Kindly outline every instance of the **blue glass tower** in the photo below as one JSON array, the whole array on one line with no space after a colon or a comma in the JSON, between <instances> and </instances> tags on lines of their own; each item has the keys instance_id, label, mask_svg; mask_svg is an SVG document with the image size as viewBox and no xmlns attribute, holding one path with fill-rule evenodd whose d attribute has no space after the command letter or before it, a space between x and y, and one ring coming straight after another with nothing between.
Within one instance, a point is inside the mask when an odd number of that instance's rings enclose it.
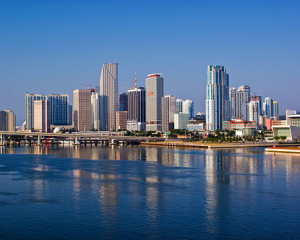
<instances>
[{"instance_id":1,"label":"blue glass tower","mask_svg":"<svg viewBox=\"0 0 300 240\"><path fill-rule=\"evenodd\" d=\"M51 94L49 95L48 96L48 100L50 104L51 120L51 124L54 125L69 125L72 123L70 117L70 111L71 109L69 103L69 95L67 94Z\"/></svg>"}]
</instances>

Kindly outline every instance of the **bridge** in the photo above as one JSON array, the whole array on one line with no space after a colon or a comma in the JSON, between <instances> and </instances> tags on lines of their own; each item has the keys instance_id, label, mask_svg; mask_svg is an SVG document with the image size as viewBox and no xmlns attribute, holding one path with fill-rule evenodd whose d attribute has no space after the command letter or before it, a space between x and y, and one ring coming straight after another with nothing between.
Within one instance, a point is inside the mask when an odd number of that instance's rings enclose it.
<instances>
[{"instance_id":1,"label":"bridge","mask_svg":"<svg viewBox=\"0 0 300 240\"><path fill-rule=\"evenodd\" d=\"M64 140L68 139L73 142L74 145L77 145L90 143L90 144L94 143L97 145L99 142L103 144L104 142L110 144L114 144L122 142L123 143L136 143L152 141L165 141L165 137L155 137L133 136L129 136L107 135L103 135L103 133L82 133L78 132L70 134L71 133L52 133L30 132L18 132L0 131L0 146L6 146L6 136L19 136L16 140L19 145L21 141L28 140L30 145L32 140L33 142L37 139L36 145L40 146L43 144L43 140L50 140L48 139L57 140Z\"/></svg>"}]
</instances>

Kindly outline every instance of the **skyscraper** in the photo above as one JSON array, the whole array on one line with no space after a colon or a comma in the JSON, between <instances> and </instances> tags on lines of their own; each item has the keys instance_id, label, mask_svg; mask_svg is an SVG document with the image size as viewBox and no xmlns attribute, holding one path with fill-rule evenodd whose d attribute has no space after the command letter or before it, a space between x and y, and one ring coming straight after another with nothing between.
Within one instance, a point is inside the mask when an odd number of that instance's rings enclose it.
<instances>
[{"instance_id":1,"label":"skyscraper","mask_svg":"<svg viewBox=\"0 0 300 240\"><path fill-rule=\"evenodd\" d=\"M269 120L272 116L273 118L273 99L271 97L267 97L266 99L265 97L265 100L263 104L263 113L264 117L266 115Z\"/></svg>"},{"instance_id":2,"label":"skyscraper","mask_svg":"<svg viewBox=\"0 0 300 240\"><path fill-rule=\"evenodd\" d=\"M82 131L90 131L92 127L91 124L91 89L78 89L73 91L73 101L74 115L73 119L74 125L75 130Z\"/></svg>"},{"instance_id":3,"label":"skyscraper","mask_svg":"<svg viewBox=\"0 0 300 240\"><path fill-rule=\"evenodd\" d=\"M119 94L119 111L127 111L128 109L128 105L127 107L128 103L128 100L127 93L123 93Z\"/></svg>"},{"instance_id":4,"label":"skyscraper","mask_svg":"<svg viewBox=\"0 0 300 240\"><path fill-rule=\"evenodd\" d=\"M209 65L208 68L207 77L206 100L206 124L207 130L214 131L218 129L222 129L222 125L223 121L228 121L230 117L229 94L229 76L226 72L225 67L221 66L215 66Z\"/></svg>"},{"instance_id":5,"label":"skyscraper","mask_svg":"<svg viewBox=\"0 0 300 240\"><path fill-rule=\"evenodd\" d=\"M118 111L118 64L116 63L103 64L100 79L100 130L114 130L116 126L116 111Z\"/></svg>"},{"instance_id":6,"label":"skyscraper","mask_svg":"<svg viewBox=\"0 0 300 240\"><path fill-rule=\"evenodd\" d=\"M250 97L250 101L258 101L259 103L259 112L260 110L259 115L262 115L262 109L263 111L262 107L262 103L261 96L253 95Z\"/></svg>"},{"instance_id":7,"label":"skyscraper","mask_svg":"<svg viewBox=\"0 0 300 240\"><path fill-rule=\"evenodd\" d=\"M146 129L147 131L151 131L162 130L162 108L161 110L162 102L162 98L164 94L164 78L160 75L162 74L155 73L153 74L149 74L147 79L146 80Z\"/></svg>"},{"instance_id":8,"label":"skyscraper","mask_svg":"<svg viewBox=\"0 0 300 240\"><path fill-rule=\"evenodd\" d=\"M193 118L194 116L194 102L191 100L188 99L186 100L182 103L182 112L188 114L189 116L189 118Z\"/></svg>"},{"instance_id":9,"label":"skyscraper","mask_svg":"<svg viewBox=\"0 0 300 240\"><path fill-rule=\"evenodd\" d=\"M259 127L260 111L261 113L260 106L260 102L258 101L250 101L250 102L246 104L246 121L256 121L257 127Z\"/></svg>"},{"instance_id":10,"label":"skyscraper","mask_svg":"<svg viewBox=\"0 0 300 240\"><path fill-rule=\"evenodd\" d=\"M250 101L250 87L247 85L242 85L244 86L240 86L236 92L236 100L235 109L236 115L235 113L235 118L240 119L246 118L245 114L246 112L246 105L244 105Z\"/></svg>"},{"instance_id":11,"label":"skyscraper","mask_svg":"<svg viewBox=\"0 0 300 240\"><path fill-rule=\"evenodd\" d=\"M175 97L171 95L168 95L162 98L162 130L163 132L170 131L174 129L174 114L176 114L176 99Z\"/></svg>"},{"instance_id":12,"label":"skyscraper","mask_svg":"<svg viewBox=\"0 0 300 240\"><path fill-rule=\"evenodd\" d=\"M278 102L277 101L273 101L273 113L272 117L275 118L279 116L279 109Z\"/></svg>"},{"instance_id":13,"label":"skyscraper","mask_svg":"<svg viewBox=\"0 0 300 240\"><path fill-rule=\"evenodd\" d=\"M236 89L234 87L230 87L229 89L229 93L230 109L230 119L235 119L236 117Z\"/></svg>"},{"instance_id":14,"label":"skyscraper","mask_svg":"<svg viewBox=\"0 0 300 240\"><path fill-rule=\"evenodd\" d=\"M145 88L141 87L138 88L130 89L127 94L128 100L128 111L127 130L138 130L138 131L142 130L146 130L146 92Z\"/></svg>"},{"instance_id":15,"label":"skyscraper","mask_svg":"<svg viewBox=\"0 0 300 240\"><path fill-rule=\"evenodd\" d=\"M10 110L3 110L5 111L0 111L0 131L15 131L16 123L16 115Z\"/></svg>"},{"instance_id":16,"label":"skyscraper","mask_svg":"<svg viewBox=\"0 0 300 240\"><path fill-rule=\"evenodd\" d=\"M48 96L48 100L50 105L51 123L53 125L68 125L72 124L70 117L69 119L70 112L69 99L69 95L67 94L49 94Z\"/></svg>"},{"instance_id":17,"label":"skyscraper","mask_svg":"<svg viewBox=\"0 0 300 240\"><path fill-rule=\"evenodd\" d=\"M50 131L50 125L51 119L50 106L49 101L45 100L37 100L35 101L34 102L34 130L37 131L46 133Z\"/></svg>"},{"instance_id":18,"label":"skyscraper","mask_svg":"<svg viewBox=\"0 0 300 240\"><path fill-rule=\"evenodd\" d=\"M33 94L25 93L25 99L26 117L26 130L33 130L34 128L34 101L39 100L45 100L48 98L44 95L37 94Z\"/></svg>"},{"instance_id":19,"label":"skyscraper","mask_svg":"<svg viewBox=\"0 0 300 240\"><path fill-rule=\"evenodd\" d=\"M100 130L100 102L99 93L95 92L92 92L91 99L91 128L96 130Z\"/></svg>"},{"instance_id":20,"label":"skyscraper","mask_svg":"<svg viewBox=\"0 0 300 240\"><path fill-rule=\"evenodd\" d=\"M181 113L183 110L183 100L181 99L176 99L176 113Z\"/></svg>"}]
</instances>

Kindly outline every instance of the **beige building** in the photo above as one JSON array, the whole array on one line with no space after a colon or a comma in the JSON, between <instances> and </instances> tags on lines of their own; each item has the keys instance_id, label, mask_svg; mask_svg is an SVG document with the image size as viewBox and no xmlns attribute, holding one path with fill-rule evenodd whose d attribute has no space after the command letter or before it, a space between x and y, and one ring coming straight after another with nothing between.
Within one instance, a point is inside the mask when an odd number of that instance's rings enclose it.
<instances>
[{"instance_id":1,"label":"beige building","mask_svg":"<svg viewBox=\"0 0 300 240\"><path fill-rule=\"evenodd\" d=\"M15 131L16 125L16 115L10 110L3 110L5 111L0 111L0 131Z\"/></svg>"},{"instance_id":2,"label":"beige building","mask_svg":"<svg viewBox=\"0 0 300 240\"><path fill-rule=\"evenodd\" d=\"M75 130L82 131L90 131L92 127L91 124L91 90L89 89L78 89L73 91L73 111L74 109L73 116L73 123Z\"/></svg>"},{"instance_id":3,"label":"beige building","mask_svg":"<svg viewBox=\"0 0 300 240\"><path fill-rule=\"evenodd\" d=\"M118 64L116 63L103 64L100 79L100 130L115 130L116 124L116 110L117 112L119 107L118 98Z\"/></svg>"},{"instance_id":4,"label":"beige building","mask_svg":"<svg viewBox=\"0 0 300 240\"><path fill-rule=\"evenodd\" d=\"M34 101L34 131L45 132L49 132L50 130L50 123L51 119L50 112L50 105L48 101L46 100L36 100L38 101Z\"/></svg>"},{"instance_id":5,"label":"beige building","mask_svg":"<svg viewBox=\"0 0 300 240\"><path fill-rule=\"evenodd\" d=\"M127 111L117 111L116 114L116 130L122 129L126 129L127 127Z\"/></svg>"}]
</instances>

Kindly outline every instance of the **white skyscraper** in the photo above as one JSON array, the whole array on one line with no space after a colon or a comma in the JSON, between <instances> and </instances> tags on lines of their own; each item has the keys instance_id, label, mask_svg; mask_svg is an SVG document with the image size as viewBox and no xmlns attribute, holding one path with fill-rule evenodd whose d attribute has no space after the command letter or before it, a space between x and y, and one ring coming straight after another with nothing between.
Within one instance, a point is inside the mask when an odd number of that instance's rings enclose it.
<instances>
[{"instance_id":1,"label":"white skyscraper","mask_svg":"<svg viewBox=\"0 0 300 240\"><path fill-rule=\"evenodd\" d=\"M229 91L229 76L226 72L225 67L221 66L215 66L209 65L208 68L207 77L206 100L206 126L207 130L214 131L222 128L223 121L228 121L230 117Z\"/></svg>"},{"instance_id":2,"label":"white skyscraper","mask_svg":"<svg viewBox=\"0 0 300 240\"><path fill-rule=\"evenodd\" d=\"M250 100L250 87L247 85L242 85L244 86L240 86L236 92L236 96L235 111L235 118L238 119L244 119L246 118L245 114L246 110L246 102L247 104Z\"/></svg>"},{"instance_id":3,"label":"white skyscraper","mask_svg":"<svg viewBox=\"0 0 300 240\"><path fill-rule=\"evenodd\" d=\"M100 130L114 130L116 127L116 112L119 109L118 104L118 63L109 63L103 65L101 73L100 82Z\"/></svg>"},{"instance_id":4,"label":"white skyscraper","mask_svg":"<svg viewBox=\"0 0 300 240\"><path fill-rule=\"evenodd\" d=\"M258 101L250 101L250 102L246 104L246 120L249 121L256 121L257 127L259 127L260 111L261 113L260 106L260 102Z\"/></svg>"},{"instance_id":5,"label":"white skyscraper","mask_svg":"<svg viewBox=\"0 0 300 240\"><path fill-rule=\"evenodd\" d=\"M164 78L160 75L162 74L155 73L153 74L149 74L147 79L146 80L146 129L147 131L151 131L162 130L162 98L164 94Z\"/></svg>"},{"instance_id":6,"label":"white skyscraper","mask_svg":"<svg viewBox=\"0 0 300 240\"><path fill-rule=\"evenodd\" d=\"M189 118L193 118L194 116L194 103L193 101L188 99L189 100L185 100L182 104L182 112L189 115Z\"/></svg>"},{"instance_id":7,"label":"white skyscraper","mask_svg":"<svg viewBox=\"0 0 300 240\"><path fill-rule=\"evenodd\" d=\"M166 132L174 129L174 115L176 112L176 99L175 97L171 95L168 95L162 98L162 131Z\"/></svg>"},{"instance_id":8,"label":"white skyscraper","mask_svg":"<svg viewBox=\"0 0 300 240\"><path fill-rule=\"evenodd\" d=\"M230 109L230 119L235 119L236 117L236 89L234 87L230 87L229 89L229 93Z\"/></svg>"},{"instance_id":9,"label":"white skyscraper","mask_svg":"<svg viewBox=\"0 0 300 240\"><path fill-rule=\"evenodd\" d=\"M92 92L91 99L91 126L93 129L100 130L100 107L99 94L96 92Z\"/></svg>"}]
</instances>

